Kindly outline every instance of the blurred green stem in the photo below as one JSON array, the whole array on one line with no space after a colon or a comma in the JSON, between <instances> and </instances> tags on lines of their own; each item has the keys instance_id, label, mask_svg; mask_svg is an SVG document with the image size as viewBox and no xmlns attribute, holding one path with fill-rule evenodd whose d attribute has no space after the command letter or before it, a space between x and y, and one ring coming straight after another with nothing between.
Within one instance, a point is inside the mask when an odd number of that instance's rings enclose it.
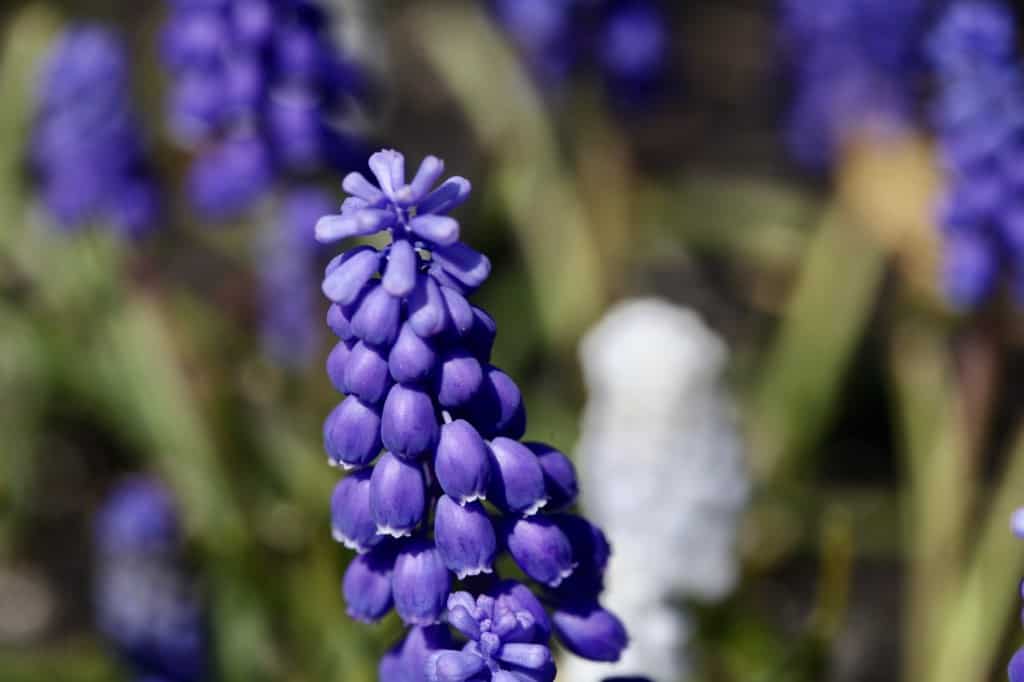
<instances>
[{"instance_id":1,"label":"blurred green stem","mask_svg":"<svg viewBox=\"0 0 1024 682\"><path fill-rule=\"evenodd\" d=\"M559 157L557 140L541 99L518 60L480 8L468 2L455 7L437 3L422 3L415 8L408 33L454 95L495 167L495 183L511 217L524 254L546 338L565 350L571 347L588 324L594 320L606 302L607 295L600 254L572 178Z\"/></svg>"},{"instance_id":2,"label":"blurred green stem","mask_svg":"<svg viewBox=\"0 0 1024 682\"><path fill-rule=\"evenodd\" d=\"M3 35L3 49L0 58L0 91L3 95L3 104L0 108L0 253L5 252L12 241L17 240L23 227L20 220L23 191L21 173L35 97L35 88L42 61L59 26L59 18L48 5L31 4L15 14L9 22Z\"/></svg>"},{"instance_id":3,"label":"blurred green stem","mask_svg":"<svg viewBox=\"0 0 1024 682\"><path fill-rule=\"evenodd\" d=\"M934 679L928 672L938 650L937 634L947 618L948 605L960 587L964 549L974 485L969 453L970 445L963 406L955 389L946 344L948 337L938 325L915 317L912 312L905 312L892 338L889 356L890 374L898 408L909 487L905 526L906 548L909 560L908 597L904 629L904 680Z\"/></svg>"},{"instance_id":4,"label":"blurred green stem","mask_svg":"<svg viewBox=\"0 0 1024 682\"><path fill-rule=\"evenodd\" d=\"M991 670L1007 624L1019 607L1018 585L1024 570L1024 544L1009 531L1009 519L1024 498L1024 426L1017 433L1007 466L993 495L981 529L980 538L968 564L962 588L951 601L950 607L940 617L938 638L933 653L933 665L929 682L960 682L985 679Z\"/></svg>"},{"instance_id":5,"label":"blurred green stem","mask_svg":"<svg viewBox=\"0 0 1024 682\"><path fill-rule=\"evenodd\" d=\"M785 311L780 331L753 396L751 431L755 455L752 463L755 474L761 481L777 481L789 478L804 479L808 473L808 456L829 424L843 378L868 323L884 276L886 258L883 250L836 207L827 210L804 258L803 269Z\"/></svg>"}]
</instances>

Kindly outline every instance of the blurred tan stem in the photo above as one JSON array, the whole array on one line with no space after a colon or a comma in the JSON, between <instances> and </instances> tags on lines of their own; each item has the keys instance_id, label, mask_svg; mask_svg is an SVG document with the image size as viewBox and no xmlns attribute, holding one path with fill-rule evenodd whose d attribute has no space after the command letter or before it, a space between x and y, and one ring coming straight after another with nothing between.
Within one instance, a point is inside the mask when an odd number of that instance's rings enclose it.
<instances>
[{"instance_id":1,"label":"blurred tan stem","mask_svg":"<svg viewBox=\"0 0 1024 682\"><path fill-rule=\"evenodd\" d=\"M900 423L909 489L906 502L905 538L909 565L907 608L904 623L904 680L933 680L928 665L935 660L938 632L948 617L948 607L961 586L963 558L973 496L974 474L970 452L972 448L964 406L955 387L955 378L946 347L948 337L940 326L905 312L893 335L889 351L889 367Z\"/></svg>"},{"instance_id":2,"label":"blurred tan stem","mask_svg":"<svg viewBox=\"0 0 1024 682\"><path fill-rule=\"evenodd\" d=\"M607 299L600 253L572 177L559 157L557 140L539 95L512 51L475 2L452 6L439 3L419 3L412 12L407 33L450 90L467 117L480 144L493 162L495 185L506 206L525 257L528 273L547 339L563 349L570 349L588 324L595 319Z\"/></svg>"},{"instance_id":3,"label":"blurred tan stem","mask_svg":"<svg viewBox=\"0 0 1024 682\"><path fill-rule=\"evenodd\" d=\"M885 252L836 207L827 210L804 258L802 271L783 316L782 325L753 396L751 432L756 453L752 462L755 474L761 481L773 481L793 477L805 479L808 456L829 424L843 379L872 312L885 272Z\"/></svg>"}]
</instances>

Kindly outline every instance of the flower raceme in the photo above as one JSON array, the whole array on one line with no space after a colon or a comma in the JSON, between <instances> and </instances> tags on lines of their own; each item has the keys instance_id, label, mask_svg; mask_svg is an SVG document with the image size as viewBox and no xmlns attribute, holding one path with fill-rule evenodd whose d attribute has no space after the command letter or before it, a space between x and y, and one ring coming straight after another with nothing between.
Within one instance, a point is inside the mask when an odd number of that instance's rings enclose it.
<instances>
[{"instance_id":1,"label":"flower raceme","mask_svg":"<svg viewBox=\"0 0 1024 682\"><path fill-rule=\"evenodd\" d=\"M246 209L262 196L281 173L304 174L348 163L355 139L340 123L350 110L354 96L362 91L361 77L330 39L330 13L316 0L169 0L170 12L163 34L162 56L174 79L167 111L172 133L181 144L200 150L190 173L189 187L195 207L215 218L230 217Z\"/></svg>"},{"instance_id":2,"label":"flower raceme","mask_svg":"<svg viewBox=\"0 0 1024 682\"><path fill-rule=\"evenodd\" d=\"M121 235L132 238L147 234L158 222L158 192L146 165L143 137L132 106L127 56L119 36L100 26L86 25L66 30L55 43L42 72L36 105L37 109L29 153L32 169L39 181L43 203L61 227L69 230L79 228L94 220L107 221Z\"/></svg>"},{"instance_id":3,"label":"flower raceme","mask_svg":"<svg viewBox=\"0 0 1024 682\"><path fill-rule=\"evenodd\" d=\"M345 574L343 591L351 617L368 622L379 620L393 608L412 630L381 662L381 680L554 679L548 642L553 631L571 651L596 660L616 660L627 641L619 619L598 604L609 548L600 530L565 510L573 505L578 489L574 468L566 456L550 445L520 441L526 430L526 411L516 382L489 362L497 325L489 315L466 299L488 279L490 260L461 241L460 225L449 213L468 199L471 183L460 176L441 181L444 164L429 156L407 180L404 156L388 149L373 154L368 162L376 183L355 172L344 178L343 187L349 194L339 214L322 217L315 226L316 238L326 243L387 233L388 243L382 248L359 244L334 258L327 267L322 289L331 303L326 322L340 339L326 360L331 383L346 396L324 421L324 442L330 464L352 471L337 484L331 502L333 537L357 553ZM505 551L553 609L550 621L539 599L522 583L498 579L495 560ZM458 651L441 621L446 620L471 641ZM478 596L451 588L459 581Z\"/></svg>"},{"instance_id":4,"label":"flower raceme","mask_svg":"<svg viewBox=\"0 0 1024 682\"><path fill-rule=\"evenodd\" d=\"M1019 141L1024 133L1024 82L1015 49L1014 17L1009 7L997 2L961 2L951 4L930 37L929 55L941 86L932 114L938 135L940 158L947 172L948 181L939 216L944 242L944 283L949 299L960 308L971 309L987 301L1005 276L1018 302L1024 299L1024 211L1017 197L1024 182Z\"/></svg>"},{"instance_id":5,"label":"flower raceme","mask_svg":"<svg viewBox=\"0 0 1024 682\"><path fill-rule=\"evenodd\" d=\"M158 481L135 476L119 484L100 510L95 525L96 568L95 573L95 600L99 628L117 652L133 669L140 679L159 679L168 682L198 682L207 679L207 646L203 607L192 584L180 565L181 534L176 509L169 493Z\"/></svg>"}]
</instances>

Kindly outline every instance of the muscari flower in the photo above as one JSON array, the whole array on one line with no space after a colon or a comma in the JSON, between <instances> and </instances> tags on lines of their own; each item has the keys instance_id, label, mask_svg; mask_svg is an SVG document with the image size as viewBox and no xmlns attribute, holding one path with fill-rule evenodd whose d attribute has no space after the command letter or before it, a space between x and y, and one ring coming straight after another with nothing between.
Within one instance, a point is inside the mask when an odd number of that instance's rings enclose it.
<instances>
[{"instance_id":1,"label":"muscari flower","mask_svg":"<svg viewBox=\"0 0 1024 682\"><path fill-rule=\"evenodd\" d=\"M609 93L615 102L626 107L637 107L648 103L663 83L668 58L669 34L661 3L654 0L601 0L597 3L578 0L494 0L492 4L495 17L524 58L531 70L545 86L558 86L583 62L593 62L603 77Z\"/></svg>"},{"instance_id":2,"label":"muscari flower","mask_svg":"<svg viewBox=\"0 0 1024 682\"><path fill-rule=\"evenodd\" d=\"M913 82L919 70L918 46L927 8L925 0L905 0L895 3L884 0L780 0L780 36L785 59L794 87L793 97L786 124L786 143L791 154L801 164L815 170L824 170L832 164L843 146L857 138L899 135L908 128L913 114Z\"/></svg>"},{"instance_id":3,"label":"muscari flower","mask_svg":"<svg viewBox=\"0 0 1024 682\"><path fill-rule=\"evenodd\" d=\"M412 630L406 640L381 661L381 680L455 679L461 664L503 680L505 665L523 668L528 679L552 679L548 642L553 631L571 651L600 660L615 660L626 645L626 632L617 618L597 603L609 549L599 530L578 516L563 512L574 503L578 487L571 461L546 443L522 443L527 414L516 382L489 362L497 328L493 319L466 299L490 274L490 260L461 241L460 226L448 213L468 198L471 183L458 176L441 182L444 166L438 158L428 156L408 179L403 155L386 149L370 157L375 184L359 173L348 174L342 185L349 194L337 215L327 215L316 223L315 234L323 243L386 234L383 248L363 244L345 251L328 264L322 288L331 303L326 322L340 339L326 361L333 386L348 396L325 419L324 441L329 463L353 471L337 484L331 503L333 537L358 553L346 572L343 590L350 616L370 623L394 610ZM465 634L452 612L451 591L460 581L463 587L484 591L522 624L524 608L533 619L529 643L498 623L484 624L487 600L469 612L483 630L467 651L482 662L448 654L435 660L425 652L453 649L438 639L435 627L446 618ZM498 556L506 550L552 609L551 621L535 595L524 584L498 580L495 567Z\"/></svg>"},{"instance_id":4,"label":"muscari flower","mask_svg":"<svg viewBox=\"0 0 1024 682\"><path fill-rule=\"evenodd\" d=\"M1006 6L992 2L964 2L951 5L929 40L929 55L941 89L932 113L939 140L940 157L948 178L939 216L944 242L944 285L951 302L962 308L971 308L985 301L995 290L1005 272L1019 301L1024 299L1024 271L1019 264L1024 256L1024 204L1014 198L1024 184L1024 165L1020 142L1024 127L1024 82L1015 51L1014 17Z\"/></svg>"},{"instance_id":5,"label":"muscari flower","mask_svg":"<svg viewBox=\"0 0 1024 682\"><path fill-rule=\"evenodd\" d=\"M31 167L40 185L43 203L61 228L74 229L94 221L109 223L117 232L128 237L139 237L157 225L158 204L156 187L145 162L145 146L132 105L127 57L120 39L112 32L102 27L87 25L66 30L51 50L42 72L36 99L36 118L31 136L29 154Z\"/></svg>"},{"instance_id":6,"label":"muscari flower","mask_svg":"<svg viewBox=\"0 0 1024 682\"><path fill-rule=\"evenodd\" d=\"M330 202L326 194L316 189L299 189L291 192L283 198L276 223L263 241L260 257L261 296L263 305L262 335L264 348L270 357L286 366L307 367L317 350L319 341L320 315L315 294L315 283L319 246L312 234L312 227L320 216L330 209Z\"/></svg>"},{"instance_id":7,"label":"muscari flower","mask_svg":"<svg viewBox=\"0 0 1024 682\"><path fill-rule=\"evenodd\" d=\"M329 14L314 0L170 0L170 14L163 35L163 58L174 79L168 106L171 132L179 142L198 151L188 184L194 204L215 219L238 214L258 200L281 174L308 174L323 168L336 168L349 163L356 140L343 123L361 86L361 77L330 40Z\"/></svg>"},{"instance_id":8,"label":"muscari flower","mask_svg":"<svg viewBox=\"0 0 1024 682\"><path fill-rule=\"evenodd\" d=\"M199 682L206 679L208 656L204 614L197 591L180 565L181 538L176 509L168 491L156 481L141 477L124 480L111 494L98 514L94 529L96 561L94 593L98 627L116 651L134 670L141 679L155 678L170 682Z\"/></svg>"},{"instance_id":9,"label":"muscari flower","mask_svg":"<svg viewBox=\"0 0 1024 682\"><path fill-rule=\"evenodd\" d=\"M568 661L561 672L571 682L596 682L611 673L626 675L644 674L654 679L684 679L687 675L687 647L691 629L689 613L678 605L679 600L717 601L729 593L736 582L739 564L736 549L740 520L749 492L749 481L743 463L743 449L730 401L722 384L726 351L720 339L691 311L655 298L618 303L584 338L579 348L588 395L577 453L586 473L582 506L609 536L594 537L595 546L611 541L618 550L608 561L603 602L621 616L635 642L613 668L591 666L584 661ZM628 470L621 468L621 452L633 452ZM651 348L664 349L655 358L647 351ZM682 566L673 558L687 556Z\"/></svg>"}]
</instances>

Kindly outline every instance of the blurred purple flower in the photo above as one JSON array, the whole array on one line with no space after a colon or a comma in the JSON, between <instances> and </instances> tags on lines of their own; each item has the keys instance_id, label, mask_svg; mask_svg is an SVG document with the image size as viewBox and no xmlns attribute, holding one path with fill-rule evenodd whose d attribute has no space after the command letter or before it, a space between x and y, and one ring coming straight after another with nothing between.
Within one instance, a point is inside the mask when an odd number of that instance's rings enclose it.
<instances>
[{"instance_id":1,"label":"blurred purple flower","mask_svg":"<svg viewBox=\"0 0 1024 682\"><path fill-rule=\"evenodd\" d=\"M157 190L146 166L143 140L132 108L127 57L120 40L114 33L102 27L87 25L67 30L57 41L51 51L42 72L37 95L35 120L29 150L31 166L39 182L43 202L60 226L69 229L79 228L91 221L105 221L125 237L139 237L156 226L158 218Z\"/></svg>"},{"instance_id":2,"label":"blurred purple flower","mask_svg":"<svg viewBox=\"0 0 1024 682\"><path fill-rule=\"evenodd\" d=\"M625 645L625 633L616 618L596 605L609 548L598 530L577 516L539 514L550 501L557 510L571 505L577 494L576 472L566 456L544 443L519 443L527 425L522 396L512 379L488 363L497 328L492 318L466 300L490 275L490 260L462 242L460 224L448 214L468 198L471 184L459 176L442 181L444 163L428 156L409 180L403 154L389 149L372 154L368 164L377 183L353 172L342 183L349 195L337 215L326 215L316 223L316 238L327 243L385 233L387 240L382 249L363 244L340 254L327 266L322 288L332 304L326 320L339 339L326 364L333 385L349 395L327 418L323 433L330 464L356 470L337 485L331 503L334 538L360 553L347 569L343 589L351 616L364 621L380 620L393 606L412 632L418 671L397 648L380 663L383 682L464 679L467 672L497 680L554 678L547 645L553 629L536 596L524 585L497 581L494 562L505 549L565 621L564 643L582 654L614 661ZM448 606L448 620L474 640L460 651L438 644L443 653L427 657L419 629L440 622ZM464 618L448 596L454 580L488 592ZM500 519L481 504L486 498L497 509ZM573 615L601 613L592 621Z\"/></svg>"},{"instance_id":3,"label":"blurred purple flower","mask_svg":"<svg viewBox=\"0 0 1024 682\"><path fill-rule=\"evenodd\" d=\"M169 0L171 12L163 33L163 57L174 78L167 110L171 132L180 143L196 149L198 155L188 185L197 209L218 220L245 211L283 173L306 175L324 168L338 169L350 164L357 140L342 122L362 88L361 75L343 57L330 38L329 13L315 0L211 0L207 2Z\"/></svg>"},{"instance_id":4,"label":"blurred purple flower","mask_svg":"<svg viewBox=\"0 0 1024 682\"><path fill-rule=\"evenodd\" d=\"M896 3L885 0L780 0L780 37L794 91L786 126L786 141L793 158L810 169L823 170L833 162L840 148L853 137L865 134L883 136L897 134L907 126L913 114L913 81L920 68L919 39L924 26L926 5L925 0L906 0Z\"/></svg>"},{"instance_id":5,"label":"blurred purple flower","mask_svg":"<svg viewBox=\"0 0 1024 682\"><path fill-rule=\"evenodd\" d=\"M1014 17L1007 6L993 2L961 2L952 4L930 36L928 53L941 87L932 114L939 139L940 157L949 178L939 215L944 238L944 285L953 304L968 310L982 303L995 291L1003 274L1007 274L1017 299L1024 301L1024 204L1015 198L1024 182L1024 82L1015 51Z\"/></svg>"},{"instance_id":6,"label":"blurred purple flower","mask_svg":"<svg viewBox=\"0 0 1024 682\"><path fill-rule=\"evenodd\" d=\"M307 367L316 355L320 338L321 320L316 292L318 244L314 238L313 229L318 219L332 208L328 195L319 190L307 188L293 191L284 198L279 208L277 221L264 243L261 255L262 265L259 269L263 307L263 343L267 354L278 363L290 367Z\"/></svg>"},{"instance_id":7,"label":"blurred purple flower","mask_svg":"<svg viewBox=\"0 0 1024 682\"><path fill-rule=\"evenodd\" d=\"M206 679L208 654L204 613L195 588L181 568L179 555L181 540L177 512L169 493L162 485L151 479L139 477L125 480L112 492L97 515L94 532L96 557L94 598L99 629L139 677L152 677L171 682L199 682Z\"/></svg>"},{"instance_id":8,"label":"blurred purple flower","mask_svg":"<svg viewBox=\"0 0 1024 682\"><path fill-rule=\"evenodd\" d=\"M590 61L600 70L613 101L626 108L638 108L648 104L663 84L668 58L670 34L661 3L656 0L599 0L593 3L582 0L493 0L492 5L495 18L521 53L533 73L544 86L557 87L579 66Z\"/></svg>"}]
</instances>

